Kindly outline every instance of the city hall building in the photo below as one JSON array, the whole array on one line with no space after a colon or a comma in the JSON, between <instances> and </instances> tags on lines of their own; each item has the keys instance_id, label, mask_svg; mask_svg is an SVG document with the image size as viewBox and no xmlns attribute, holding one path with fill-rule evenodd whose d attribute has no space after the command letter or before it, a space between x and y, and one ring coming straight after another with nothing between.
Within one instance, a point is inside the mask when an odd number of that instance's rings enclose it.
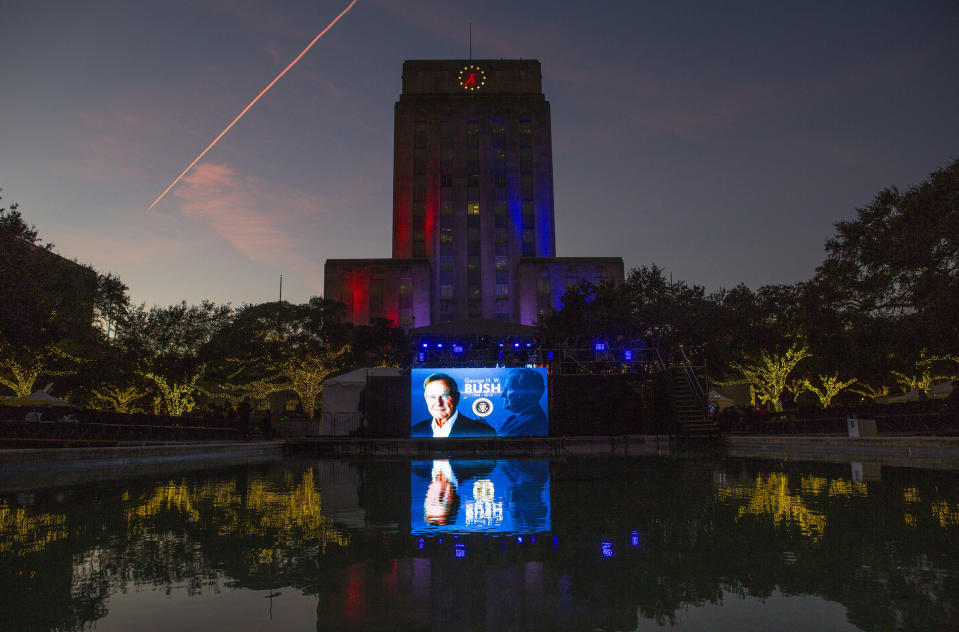
<instances>
[{"instance_id":1,"label":"city hall building","mask_svg":"<svg viewBox=\"0 0 959 632\"><path fill-rule=\"evenodd\" d=\"M484 318L533 325L541 312L560 307L563 292L580 282L623 281L624 267L621 257L556 257L550 107L543 94L540 62L533 60L437 60L403 62L402 94L395 106L392 259L329 259L325 266L325 296L345 303L350 321L361 326L376 318L388 318L404 329L460 320Z\"/></svg>"}]
</instances>

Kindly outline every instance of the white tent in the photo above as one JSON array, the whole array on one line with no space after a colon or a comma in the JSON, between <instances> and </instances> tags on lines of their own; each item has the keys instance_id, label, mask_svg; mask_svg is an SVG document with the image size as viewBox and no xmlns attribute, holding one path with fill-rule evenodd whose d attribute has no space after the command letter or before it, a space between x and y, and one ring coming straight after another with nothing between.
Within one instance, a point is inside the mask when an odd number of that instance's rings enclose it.
<instances>
[{"instance_id":1,"label":"white tent","mask_svg":"<svg viewBox=\"0 0 959 632\"><path fill-rule=\"evenodd\" d=\"M71 407L70 403L64 400L55 397L42 390L38 390L25 397L11 399L7 399L4 403L11 405L32 406L48 406Z\"/></svg>"},{"instance_id":2,"label":"white tent","mask_svg":"<svg viewBox=\"0 0 959 632\"><path fill-rule=\"evenodd\" d=\"M920 389L913 389L905 393L895 394L875 398L876 403L886 404L916 401L922 398Z\"/></svg>"},{"instance_id":3,"label":"white tent","mask_svg":"<svg viewBox=\"0 0 959 632\"><path fill-rule=\"evenodd\" d=\"M725 396L714 390L709 392L709 403L717 407L717 409L721 411L731 406L735 406L735 401L731 398Z\"/></svg>"},{"instance_id":4,"label":"white tent","mask_svg":"<svg viewBox=\"0 0 959 632\"><path fill-rule=\"evenodd\" d=\"M952 381L947 381L933 385L929 392L929 396L937 398L947 398L951 394L953 389L952 385Z\"/></svg>"},{"instance_id":5,"label":"white tent","mask_svg":"<svg viewBox=\"0 0 959 632\"><path fill-rule=\"evenodd\" d=\"M326 380L323 384L323 397L320 434L331 435L346 435L360 427L363 416L361 409L361 395L366 387L368 376L400 376L400 368L363 368Z\"/></svg>"}]
</instances>

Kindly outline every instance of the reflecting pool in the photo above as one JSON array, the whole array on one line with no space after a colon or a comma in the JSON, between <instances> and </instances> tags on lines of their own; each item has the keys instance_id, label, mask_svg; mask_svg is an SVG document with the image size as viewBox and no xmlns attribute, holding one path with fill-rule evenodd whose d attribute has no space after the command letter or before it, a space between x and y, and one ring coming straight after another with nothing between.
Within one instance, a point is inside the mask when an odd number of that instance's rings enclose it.
<instances>
[{"instance_id":1,"label":"reflecting pool","mask_svg":"<svg viewBox=\"0 0 959 632\"><path fill-rule=\"evenodd\" d=\"M876 464L825 464L739 459L619 458L552 460L283 460L270 464L89 485L0 494L0 630L441 630L956 630L959 622L959 472L887 467Z\"/></svg>"}]
</instances>

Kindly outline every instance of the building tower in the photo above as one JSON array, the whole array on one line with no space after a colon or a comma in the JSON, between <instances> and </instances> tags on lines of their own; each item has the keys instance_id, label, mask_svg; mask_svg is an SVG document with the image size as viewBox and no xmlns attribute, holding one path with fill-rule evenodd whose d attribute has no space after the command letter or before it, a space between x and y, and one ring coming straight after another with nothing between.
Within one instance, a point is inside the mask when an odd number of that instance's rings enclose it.
<instances>
[{"instance_id":1,"label":"building tower","mask_svg":"<svg viewBox=\"0 0 959 632\"><path fill-rule=\"evenodd\" d=\"M403 91L395 107L393 258L425 258L430 261L432 279L431 322L439 322L481 317L519 321L515 282L518 260L522 257L552 257L555 253L551 135L549 105L542 92L540 62L531 60L474 60L466 61L406 61L403 66Z\"/></svg>"},{"instance_id":2,"label":"building tower","mask_svg":"<svg viewBox=\"0 0 959 632\"><path fill-rule=\"evenodd\" d=\"M364 324L385 317L405 329L446 322L485 318L534 325L540 313L559 306L565 289L580 282L623 281L622 258L556 258L550 108L543 94L540 62L533 60L415 60L403 62L402 92L395 106L394 141L393 238L391 259L328 259L325 268L325 296L345 303L350 322Z\"/></svg>"}]
</instances>

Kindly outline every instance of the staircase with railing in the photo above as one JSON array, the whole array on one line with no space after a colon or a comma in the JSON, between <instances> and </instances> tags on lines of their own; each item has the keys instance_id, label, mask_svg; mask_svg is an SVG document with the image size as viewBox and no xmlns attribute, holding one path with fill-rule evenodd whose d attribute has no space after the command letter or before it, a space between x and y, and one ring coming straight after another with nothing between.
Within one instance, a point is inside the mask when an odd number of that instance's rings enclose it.
<instances>
[{"instance_id":1,"label":"staircase with railing","mask_svg":"<svg viewBox=\"0 0 959 632\"><path fill-rule=\"evenodd\" d=\"M659 356L660 367L666 376L666 385L669 391L669 397L675 422L676 434L679 439L686 441L711 441L720 437L719 425L710 417L706 387L708 383L705 366L696 366L691 363L681 346L677 351L671 352L665 361Z\"/></svg>"}]
</instances>

